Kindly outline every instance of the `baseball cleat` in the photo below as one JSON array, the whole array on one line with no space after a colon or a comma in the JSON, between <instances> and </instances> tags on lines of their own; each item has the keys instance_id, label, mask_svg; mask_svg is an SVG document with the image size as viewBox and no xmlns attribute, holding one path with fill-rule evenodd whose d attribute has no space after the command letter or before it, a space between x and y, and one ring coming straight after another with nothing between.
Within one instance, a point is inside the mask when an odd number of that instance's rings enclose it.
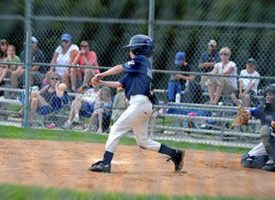
<instances>
[{"instance_id":1,"label":"baseball cleat","mask_svg":"<svg viewBox=\"0 0 275 200\"><path fill-rule=\"evenodd\" d=\"M275 161L271 160L267 161L266 165L263 167L262 166L262 170L271 171L275 171Z\"/></svg>"},{"instance_id":2,"label":"baseball cleat","mask_svg":"<svg viewBox=\"0 0 275 200\"><path fill-rule=\"evenodd\" d=\"M94 172L109 173L111 172L111 165L109 164L103 164L103 161L99 161L91 165L88 169L89 170Z\"/></svg>"},{"instance_id":3,"label":"baseball cleat","mask_svg":"<svg viewBox=\"0 0 275 200\"><path fill-rule=\"evenodd\" d=\"M177 172L181 171L181 170L183 166L184 162L183 160L185 155L185 151L181 150L176 150L176 154L172 157L167 160L167 161L172 160L175 166L175 171Z\"/></svg>"}]
</instances>

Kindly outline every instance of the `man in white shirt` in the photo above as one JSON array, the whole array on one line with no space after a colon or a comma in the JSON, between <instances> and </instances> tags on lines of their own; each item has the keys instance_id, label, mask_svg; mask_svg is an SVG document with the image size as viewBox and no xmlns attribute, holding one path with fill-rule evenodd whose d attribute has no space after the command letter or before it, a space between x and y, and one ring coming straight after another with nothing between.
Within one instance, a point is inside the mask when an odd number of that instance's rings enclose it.
<instances>
[{"instance_id":1,"label":"man in white shirt","mask_svg":"<svg viewBox=\"0 0 275 200\"><path fill-rule=\"evenodd\" d=\"M257 95L257 90L260 79L244 78L240 78L239 81L239 90L236 91L235 94L232 94L232 99L233 101L237 106L241 104L246 107L249 107L250 105L251 100L251 96ZM249 58L246 62L246 69L242 70L240 74L240 76L255 77L260 77L259 73L255 70L255 68L257 64L256 60L253 58Z\"/></svg>"}]
</instances>

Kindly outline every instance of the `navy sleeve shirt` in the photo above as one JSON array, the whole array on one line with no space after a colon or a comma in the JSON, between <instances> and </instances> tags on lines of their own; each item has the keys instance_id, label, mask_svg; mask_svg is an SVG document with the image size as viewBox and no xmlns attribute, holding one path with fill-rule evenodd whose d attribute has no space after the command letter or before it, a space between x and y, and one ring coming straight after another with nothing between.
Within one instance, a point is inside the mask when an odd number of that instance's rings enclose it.
<instances>
[{"instance_id":1,"label":"navy sleeve shirt","mask_svg":"<svg viewBox=\"0 0 275 200\"><path fill-rule=\"evenodd\" d=\"M137 56L131 60L123 64L122 65L124 69L125 73L124 75L119 81L123 86L125 90L125 95L129 100L131 96L138 95L143 95L148 96L150 93L150 86L152 78L152 70L151 65L147 57L146 57L142 55Z\"/></svg>"},{"instance_id":2,"label":"navy sleeve shirt","mask_svg":"<svg viewBox=\"0 0 275 200\"><path fill-rule=\"evenodd\" d=\"M271 126L271 121L275 120L275 114L274 110L267 109L265 110L263 106L259 106L259 107L251 109L250 110L251 115L257 119L260 119L262 125L266 125Z\"/></svg>"},{"instance_id":3,"label":"navy sleeve shirt","mask_svg":"<svg viewBox=\"0 0 275 200\"><path fill-rule=\"evenodd\" d=\"M204 52L201 56L199 62L199 64L201 64L205 62L216 62L216 63L221 61L220 58L219 53L215 51L216 52L210 52L212 53L206 52ZM202 68L201 70L204 72L209 72L213 69L209 68Z\"/></svg>"}]
</instances>

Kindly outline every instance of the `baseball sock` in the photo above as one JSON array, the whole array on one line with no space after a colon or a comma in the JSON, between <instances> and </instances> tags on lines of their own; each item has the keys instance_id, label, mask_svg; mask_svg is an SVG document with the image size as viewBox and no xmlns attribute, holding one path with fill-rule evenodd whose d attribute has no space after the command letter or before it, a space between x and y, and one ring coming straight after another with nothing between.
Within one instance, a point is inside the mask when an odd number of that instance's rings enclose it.
<instances>
[{"instance_id":1,"label":"baseball sock","mask_svg":"<svg viewBox=\"0 0 275 200\"><path fill-rule=\"evenodd\" d=\"M104 165L112 163L111 162L113 157L113 153L111 152L105 151L103 158L103 161L102 162Z\"/></svg>"},{"instance_id":2,"label":"baseball sock","mask_svg":"<svg viewBox=\"0 0 275 200\"><path fill-rule=\"evenodd\" d=\"M161 144L159 151L159 153L165 154L171 156L172 157L176 154L176 150L167 146L163 144Z\"/></svg>"}]
</instances>

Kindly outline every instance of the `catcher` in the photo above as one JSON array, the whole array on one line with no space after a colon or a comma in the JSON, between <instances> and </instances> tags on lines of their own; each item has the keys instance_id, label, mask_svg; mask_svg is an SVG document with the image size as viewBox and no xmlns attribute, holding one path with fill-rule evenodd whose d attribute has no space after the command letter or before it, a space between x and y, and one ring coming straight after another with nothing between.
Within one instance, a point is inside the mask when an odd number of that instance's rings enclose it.
<instances>
[{"instance_id":1,"label":"catcher","mask_svg":"<svg viewBox=\"0 0 275 200\"><path fill-rule=\"evenodd\" d=\"M243 124L247 124L248 121L251 115L252 116L261 121L261 126L258 132L261 138L261 142L248 152L241 157L241 163L243 167L252 168L256 168L265 170L270 171L275 171L275 83L269 85L265 90L265 100L264 104L256 108L251 109L247 111L243 108L240 107L236 118L231 127L235 127Z\"/></svg>"}]
</instances>

